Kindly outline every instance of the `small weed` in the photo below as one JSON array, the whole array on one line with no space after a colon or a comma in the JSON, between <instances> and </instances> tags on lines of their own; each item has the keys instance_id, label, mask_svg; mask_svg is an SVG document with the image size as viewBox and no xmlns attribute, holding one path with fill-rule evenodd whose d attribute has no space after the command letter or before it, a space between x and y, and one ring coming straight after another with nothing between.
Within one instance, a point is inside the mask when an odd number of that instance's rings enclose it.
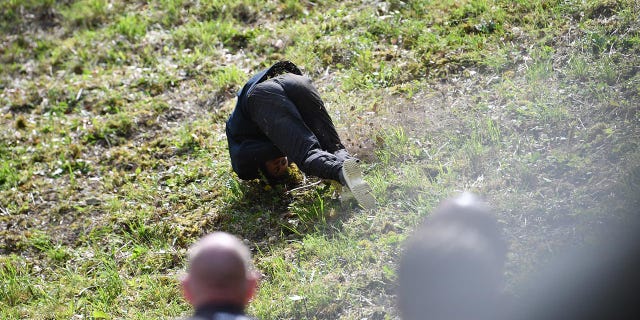
<instances>
[{"instance_id":1,"label":"small weed","mask_svg":"<svg viewBox=\"0 0 640 320\"><path fill-rule=\"evenodd\" d=\"M162 24L165 26L172 26L176 24L179 24L181 19L183 6L183 0L158 0L157 3L158 11L162 12Z\"/></svg>"},{"instance_id":2,"label":"small weed","mask_svg":"<svg viewBox=\"0 0 640 320\"><path fill-rule=\"evenodd\" d=\"M185 126L180 128L176 133L176 139L174 142L174 146L178 149L178 153L182 154L194 151L197 151L200 145L201 140L193 131L191 126Z\"/></svg>"},{"instance_id":3,"label":"small weed","mask_svg":"<svg viewBox=\"0 0 640 320\"><path fill-rule=\"evenodd\" d=\"M317 231L324 229L327 225L326 214L325 201L320 193L316 192L313 203L309 207L305 206L299 206L294 204L291 208L291 212L295 214L295 218L289 220L288 223L283 226L298 236L303 236L308 233L310 229Z\"/></svg>"},{"instance_id":4,"label":"small weed","mask_svg":"<svg viewBox=\"0 0 640 320\"><path fill-rule=\"evenodd\" d=\"M25 262L17 256L11 255L7 256L0 256L0 284L0 298L0 306L13 307L26 303L37 297L38 290L34 286Z\"/></svg>"},{"instance_id":5,"label":"small weed","mask_svg":"<svg viewBox=\"0 0 640 320\"><path fill-rule=\"evenodd\" d=\"M588 79L591 73L590 71L589 64L583 57L577 56L572 58L569 62L569 72L571 72L571 75L580 80L584 81Z\"/></svg>"},{"instance_id":6,"label":"small weed","mask_svg":"<svg viewBox=\"0 0 640 320\"><path fill-rule=\"evenodd\" d=\"M136 14L129 13L120 18L115 25L115 31L120 34L126 37L131 41L133 41L140 37L144 36L147 31L147 23L145 19Z\"/></svg>"},{"instance_id":7,"label":"small weed","mask_svg":"<svg viewBox=\"0 0 640 320\"><path fill-rule=\"evenodd\" d=\"M482 130L487 132L483 134L485 138L483 139L485 144L496 144L500 142L501 140L501 134L499 126L497 122L490 118L486 118L484 125L484 130Z\"/></svg>"},{"instance_id":8,"label":"small weed","mask_svg":"<svg viewBox=\"0 0 640 320\"><path fill-rule=\"evenodd\" d=\"M103 122L98 121L96 117L92 119L92 126L83 137L84 141L88 143L94 143L98 141L103 141L109 146L118 145L124 142L125 138L129 136L133 133L134 129L132 120L124 113L117 113Z\"/></svg>"},{"instance_id":9,"label":"small weed","mask_svg":"<svg viewBox=\"0 0 640 320\"><path fill-rule=\"evenodd\" d=\"M246 75L239 69L235 66L230 66L226 67L223 67L213 71L209 76L213 86L215 88L221 92L226 92L235 91L242 84L245 79Z\"/></svg>"},{"instance_id":10,"label":"small weed","mask_svg":"<svg viewBox=\"0 0 640 320\"><path fill-rule=\"evenodd\" d=\"M609 85L614 85L619 82L620 76L619 70L611 58L607 57L600 60L600 63L597 64L597 73L596 77L604 81Z\"/></svg>"},{"instance_id":11,"label":"small weed","mask_svg":"<svg viewBox=\"0 0 640 320\"><path fill-rule=\"evenodd\" d=\"M376 138L381 146L376 152L377 155L384 164L389 164L419 159L424 156L424 150L417 144L415 139L409 137L406 133L406 131L401 127L387 129L379 134Z\"/></svg>"},{"instance_id":12,"label":"small weed","mask_svg":"<svg viewBox=\"0 0 640 320\"><path fill-rule=\"evenodd\" d=\"M42 252L46 254L47 257L53 261L58 263L63 262L70 258L70 255L63 246L53 244L49 236L42 232L35 231L31 236L29 240L30 245Z\"/></svg>"},{"instance_id":13,"label":"small weed","mask_svg":"<svg viewBox=\"0 0 640 320\"><path fill-rule=\"evenodd\" d=\"M11 188L16 187L20 179L18 170L13 167L13 163L10 161L3 161L0 164L0 189L7 189Z\"/></svg>"},{"instance_id":14,"label":"small weed","mask_svg":"<svg viewBox=\"0 0 640 320\"><path fill-rule=\"evenodd\" d=\"M295 18L300 16L304 13L304 9L300 2L295 0L284 0L284 1L281 14L286 18Z\"/></svg>"},{"instance_id":15,"label":"small weed","mask_svg":"<svg viewBox=\"0 0 640 320\"><path fill-rule=\"evenodd\" d=\"M553 49L550 47L545 47L536 49L532 52L532 56L533 62L527 70L527 79L531 82L546 80L552 74L553 64L552 66L553 60L552 59Z\"/></svg>"},{"instance_id":16,"label":"small weed","mask_svg":"<svg viewBox=\"0 0 640 320\"><path fill-rule=\"evenodd\" d=\"M99 311L108 314L110 309L110 305L116 301L126 287L124 281L120 276L117 262L113 256L106 255L102 257L102 261L96 274L96 295L93 302L94 308L94 312Z\"/></svg>"},{"instance_id":17,"label":"small weed","mask_svg":"<svg viewBox=\"0 0 640 320\"><path fill-rule=\"evenodd\" d=\"M93 28L97 27L106 22L108 17L108 2L105 0L82 0L73 3L69 8L61 11L66 20L70 22L72 26L76 27Z\"/></svg>"}]
</instances>

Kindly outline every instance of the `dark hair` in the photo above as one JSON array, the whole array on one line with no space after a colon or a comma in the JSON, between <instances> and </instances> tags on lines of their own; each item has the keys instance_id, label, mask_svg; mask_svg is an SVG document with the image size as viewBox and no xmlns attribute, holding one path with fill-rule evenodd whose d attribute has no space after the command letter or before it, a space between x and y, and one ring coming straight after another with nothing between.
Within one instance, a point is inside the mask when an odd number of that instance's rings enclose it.
<instances>
[{"instance_id":1,"label":"dark hair","mask_svg":"<svg viewBox=\"0 0 640 320\"><path fill-rule=\"evenodd\" d=\"M278 177L274 176L269 173L269 171L266 166L266 162L264 162L260 164L260 166L259 171L262 176L267 183L267 184L272 185L284 184L288 179L288 173L285 173Z\"/></svg>"}]
</instances>

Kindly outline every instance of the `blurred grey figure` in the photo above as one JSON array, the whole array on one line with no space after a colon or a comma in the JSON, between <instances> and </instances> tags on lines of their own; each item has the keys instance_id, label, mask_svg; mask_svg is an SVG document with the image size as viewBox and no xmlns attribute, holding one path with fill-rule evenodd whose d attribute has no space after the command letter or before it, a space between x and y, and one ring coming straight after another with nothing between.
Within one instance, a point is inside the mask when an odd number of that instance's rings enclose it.
<instances>
[{"instance_id":1,"label":"blurred grey figure","mask_svg":"<svg viewBox=\"0 0 640 320\"><path fill-rule=\"evenodd\" d=\"M191 247L189 251L187 275L182 279L182 288L184 297L195 309L194 315L187 319L194 320L237 320L252 319L245 315L245 310L256 291L259 277L252 267L250 250L241 240L230 234L223 232L214 232L202 238Z\"/></svg>"},{"instance_id":2,"label":"blurred grey figure","mask_svg":"<svg viewBox=\"0 0 640 320\"><path fill-rule=\"evenodd\" d=\"M561 320L640 319L640 259L640 225L636 217L619 224L610 225L604 234L578 246L563 249L535 274L523 285L518 290L517 306L509 318L516 320Z\"/></svg>"},{"instance_id":3,"label":"blurred grey figure","mask_svg":"<svg viewBox=\"0 0 640 320\"><path fill-rule=\"evenodd\" d=\"M504 269L507 247L496 219L486 204L475 195L470 193L464 193L442 203L423 223L407 241L398 271L399 280L398 295L399 310L403 320L427 319L458 320L471 319L476 320L501 318L505 307L503 292L504 280Z\"/></svg>"}]
</instances>

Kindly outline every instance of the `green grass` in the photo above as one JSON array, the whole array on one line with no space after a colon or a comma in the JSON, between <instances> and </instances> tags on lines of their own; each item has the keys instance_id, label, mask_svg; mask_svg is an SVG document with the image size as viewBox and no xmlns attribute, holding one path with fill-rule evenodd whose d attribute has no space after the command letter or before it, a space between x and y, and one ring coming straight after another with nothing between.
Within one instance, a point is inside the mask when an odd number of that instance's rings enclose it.
<instances>
[{"instance_id":1,"label":"green grass","mask_svg":"<svg viewBox=\"0 0 640 320\"><path fill-rule=\"evenodd\" d=\"M225 230L247 239L263 277L259 292L248 311L263 319L395 319L395 269L404 239L440 200L463 189L485 195L498 215L511 249L507 269L510 289L516 286L557 248L593 238L603 224L627 219L639 204L638 104L640 95L638 3L627 0L585 1L422 0L362 3L354 1L293 1L161 0L148 3L98 0L60 1L33 0L0 2L0 215L0 319L46 318L149 319L186 316L191 310L180 296L179 282L188 246L208 231ZM375 212L361 212L350 202L339 201L340 189L294 171L285 184L271 187L260 181L238 181L230 166L223 123L234 106L235 93L251 74L279 59L291 59L313 78L347 147L360 158L380 206Z\"/></svg>"}]
</instances>

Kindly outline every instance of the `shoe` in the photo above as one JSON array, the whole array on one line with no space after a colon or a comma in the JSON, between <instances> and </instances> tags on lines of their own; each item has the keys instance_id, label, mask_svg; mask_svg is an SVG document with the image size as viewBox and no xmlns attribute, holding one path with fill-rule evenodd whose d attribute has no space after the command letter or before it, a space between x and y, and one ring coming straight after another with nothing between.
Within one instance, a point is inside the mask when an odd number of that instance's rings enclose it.
<instances>
[{"instance_id":1,"label":"shoe","mask_svg":"<svg viewBox=\"0 0 640 320\"><path fill-rule=\"evenodd\" d=\"M372 190L368 183L362 179L362 173L356 160L352 158L353 159L348 159L343 162L343 166L340 172L340 176L341 182L347 186L361 207L367 210L374 209L376 206L376 201L372 194Z\"/></svg>"},{"instance_id":2,"label":"shoe","mask_svg":"<svg viewBox=\"0 0 640 320\"><path fill-rule=\"evenodd\" d=\"M333 153L338 159L342 161L346 161L348 159L355 159L359 164L360 162L360 160L356 158L351 155L344 149L341 149L337 150Z\"/></svg>"}]
</instances>

